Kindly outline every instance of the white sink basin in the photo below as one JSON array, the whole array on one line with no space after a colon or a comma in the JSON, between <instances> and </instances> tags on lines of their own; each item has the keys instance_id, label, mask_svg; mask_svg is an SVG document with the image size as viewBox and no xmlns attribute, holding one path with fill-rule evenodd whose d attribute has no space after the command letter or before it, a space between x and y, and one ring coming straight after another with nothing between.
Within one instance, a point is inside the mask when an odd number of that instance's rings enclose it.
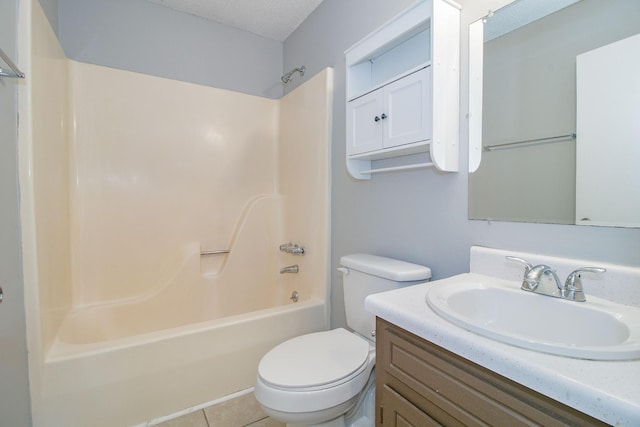
<instances>
[{"instance_id":1,"label":"white sink basin","mask_svg":"<svg viewBox=\"0 0 640 427\"><path fill-rule=\"evenodd\" d=\"M432 309L443 318L465 329L495 340L537 351L576 358L600 360L623 360L640 358L640 308L621 305L587 294L587 302L569 301L520 290L520 283L476 274L464 274L433 285L427 292L427 302Z\"/></svg>"}]
</instances>

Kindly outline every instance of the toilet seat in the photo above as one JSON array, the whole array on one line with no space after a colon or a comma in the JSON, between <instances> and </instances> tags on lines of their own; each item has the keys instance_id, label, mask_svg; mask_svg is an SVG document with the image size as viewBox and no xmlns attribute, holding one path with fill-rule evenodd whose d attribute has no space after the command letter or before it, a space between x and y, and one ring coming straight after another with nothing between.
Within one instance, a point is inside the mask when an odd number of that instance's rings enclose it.
<instances>
[{"instance_id":1,"label":"toilet seat","mask_svg":"<svg viewBox=\"0 0 640 427\"><path fill-rule=\"evenodd\" d=\"M346 381L365 369L368 361L370 345L367 341L342 328L334 330L304 335L285 341L268 352L262 359L258 368L258 374L264 382L273 387L284 389L308 390L329 388Z\"/></svg>"},{"instance_id":2,"label":"toilet seat","mask_svg":"<svg viewBox=\"0 0 640 427\"><path fill-rule=\"evenodd\" d=\"M285 341L267 353L262 359L259 365L255 393L258 400L263 406L279 411L294 413L320 411L344 404L355 397L364 388L375 363L375 347L363 338L342 328L334 330L304 335Z\"/></svg>"}]
</instances>

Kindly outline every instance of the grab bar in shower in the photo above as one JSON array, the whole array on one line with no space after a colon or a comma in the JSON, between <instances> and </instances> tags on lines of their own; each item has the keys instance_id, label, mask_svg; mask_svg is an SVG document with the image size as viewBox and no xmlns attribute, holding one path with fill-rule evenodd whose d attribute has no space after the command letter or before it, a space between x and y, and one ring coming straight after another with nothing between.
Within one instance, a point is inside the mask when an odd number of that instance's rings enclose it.
<instances>
[{"instance_id":1,"label":"grab bar in shower","mask_svg":"<svg viewBox=\"0 0 640 427\"><path fill-rule=\"evenodd\" d=\"M24 74L13 62L5 53L0 47L0 58L9 66L10 70L5 69L0 66L0 77L17 78L24 78L25 76Z\"/></svg>"},{"instance_id":2,"label":"grab bar in shower","mask_svg":"<svg viewBox=\"0 0 640 427\"><path fill-rule=\"evenodd\" d=\"M221 250L217 250L205 251L201 251L200 254L201 256L205 255L209 255L226 254L230 253L230 250L228 249L225 249Z\"/></svg>"}]
</instances>

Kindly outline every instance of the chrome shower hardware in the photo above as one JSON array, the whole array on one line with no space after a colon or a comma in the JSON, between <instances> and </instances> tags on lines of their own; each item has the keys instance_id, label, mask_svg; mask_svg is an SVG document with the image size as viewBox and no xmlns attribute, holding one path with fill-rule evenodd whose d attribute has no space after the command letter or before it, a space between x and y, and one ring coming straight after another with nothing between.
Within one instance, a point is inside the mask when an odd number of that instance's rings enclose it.
<instances>
[{"instance_id":1,"label":"chrome shower hardware","mask_svg":"<svg viewBox=\"0 0 640 427\"><path fill-rule=\"evenodd\" d=\"M208 255L212 255L227 254L231 253L229 249L223 249L221 250L213 250L201 251L200 254L201 256Z\"/></svg>"},{"instance_id":2,"label":"chrome shower hardware","mask_svg":"<svg viewBox=\"0 0 640 427\"><path fill-rule=\"evenodd\" d=\"M291 295L289 299L293 301L294 303L299 301L299 292L294 290Z\"/></svg>"},{"instance_id":3,"label":"chrome shower hardware","mask_svg":"<svg viewBox=\"0 0 640 427\"><path fill-rule=\"evenodd\" d=\"M280 269L280 274L291 273L298 273L299 271L299 266L297 265L292 265L290 266L284 267Z\"/></svg>"},{"instance_id":4,"label":"chrome shower hardware","mask_svg":"<svg viewBox=\"0 0 640 427\"><path fill-rule=\"evenodd\" d=\"M286 84L290 82L292 79L292 75L297 72L301 75L299 76L304 76L306 68L305 66L301 66L293 69L288 72L288 73L284 74L281 78L282 83Z\"/></svg>"},{"instance_id":5,"label":"chrome shower hardware","mask_svg":"<svg viewBox=\"0 0 640 427\"><path fill-rule=\"evenodd\" d=\"M25 78L25 75L5 53L1 48L0 51L0 58L8 65L9 69L5 69L0 66L0 77L18 78L22 79Z\"/></svg>"},{"instance_id":6,"label":"chrome shower hardware","mask_svg":"<svg viewBox=\"0 0 640 427\"><path fill-rule=\"evenodd\" d=\"M280 245L279 249L284 252L295 255L304 255L305 253L305 248L296 244L291 243L288 243Z\"/></svg>"}]
</instances>

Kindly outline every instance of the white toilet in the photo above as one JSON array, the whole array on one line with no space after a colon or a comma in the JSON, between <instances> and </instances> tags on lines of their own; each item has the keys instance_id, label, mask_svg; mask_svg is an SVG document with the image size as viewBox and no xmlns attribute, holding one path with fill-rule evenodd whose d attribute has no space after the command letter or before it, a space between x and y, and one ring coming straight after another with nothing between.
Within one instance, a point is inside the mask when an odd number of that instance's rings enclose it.
<instances>
[{"instance_id":1,"label":"white toilet","mask_svg":"<svg viewBox=\"0 0 640 427\"><path fill-rule=\"evenodd\" d=\"M350 332L342 328L299 336L281 343L266 354L259 364L255 393L256 399L268 415L290 426L373 427L374 423L375 388L374 384L375 346L375 317L364 310L364 301L367 295L427 281L431 278L431 271L427 267L383 257L364 254L354 254L342 257L340 270L343 274L344 296L347 325L356 332Z\"/></svg>"}]
</instances>

